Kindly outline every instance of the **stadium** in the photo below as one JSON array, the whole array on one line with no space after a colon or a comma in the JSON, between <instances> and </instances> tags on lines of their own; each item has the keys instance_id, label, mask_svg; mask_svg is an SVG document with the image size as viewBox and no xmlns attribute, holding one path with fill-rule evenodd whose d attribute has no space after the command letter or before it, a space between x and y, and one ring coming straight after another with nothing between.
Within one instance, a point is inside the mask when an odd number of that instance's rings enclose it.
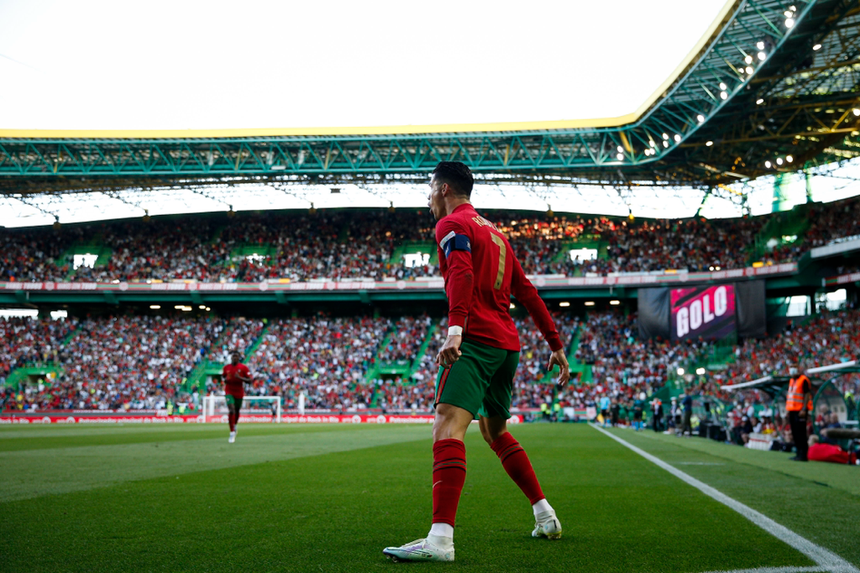
<instances>
[{"instance_id":1,"label":"stadium","mask_svg":"<svg viewBox=\"0 0 860 573\"><path fill-rule=\"evenodd\" d=\"M0 5L0 290L0 571L365 571L396 567L381 551L421 535L436 512L431 468L448 370L439 358L459 331L451 299L452 255L463 243L438 241L432 174L442 162L464 164L475 178L470 200L485 225L503 236L556 326L562 350L551 347L530 298L504 300L520 346L507 419L565 530L559 540L533 539L534 520L502 455L477 421L460 442L469 459L456 526L457 558L453 563L405 566L480 571L563 571L725 573L857 572L860 568L860 413L860 5L850 0L663 0L648 5L444 3L422 13L391 2L321 6L250 4L240 15L190 2L141 8L94 1L77 6L48 1ZM237 363L249 370L236 416L227 387ZM548 370L559 351L569 364L570 382L558 385L559 364ZM505 274L504 244L499 239L498 284Z\"/></svg>"}]
</instances>

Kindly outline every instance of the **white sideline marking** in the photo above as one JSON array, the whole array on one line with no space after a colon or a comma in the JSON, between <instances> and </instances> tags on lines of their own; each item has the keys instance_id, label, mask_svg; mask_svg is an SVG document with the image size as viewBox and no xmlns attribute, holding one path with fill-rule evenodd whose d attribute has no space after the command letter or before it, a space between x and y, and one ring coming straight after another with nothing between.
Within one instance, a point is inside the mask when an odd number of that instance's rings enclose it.
<instances>
[{"instance_id":1,"label":"white sideline marking","mask_svg":"<svg viewBox=\"0 0 860 573\"><path fill-rule=\"evenodd\" d=\"M750 569L727 571L717 571L705 572L708 573L820 573L830 571L820 566L811 566L809 567L766 567Z\"/></svg>"},{"instance_id":2,"label":"white sideline marking","mask_svg":"<svg viewBox=\"0 0 860 573\"><path fill-rule=\"evenodd\" d=\"M709 496L737 512L778 539L801 552L817 563L819 567L809 568L765 568L742 570L757 573L783 573L813 571L828 571L832 573L860 573L856 567L830 551L813 543L751 508L733 499L704 483L650 454L593 424L588 424L597 430Z\"/></svg>"}]
</instances>

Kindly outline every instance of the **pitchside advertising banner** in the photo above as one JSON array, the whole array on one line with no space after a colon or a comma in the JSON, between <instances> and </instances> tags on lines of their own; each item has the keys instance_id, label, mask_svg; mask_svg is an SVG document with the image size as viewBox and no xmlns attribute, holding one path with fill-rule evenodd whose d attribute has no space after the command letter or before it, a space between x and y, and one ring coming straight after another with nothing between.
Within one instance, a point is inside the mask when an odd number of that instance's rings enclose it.
<instances>
[{"instance_id":1,"label":"pitchside advertising banner","mask_svg":"<svg viewBox=\"0 0 860 573\"><path fill-rule=\"evenodd\" d=\"M704 286L676 289L672 289L670 294L671 324L670 329L672 341L683 341L689 339L719 340L736 332L736 317L735 290L733 285L719 285L717 286Z\"/></svg>"},{"instance_id":2,"label":"pitchside advertising banner","mask_svg":"<svg viewBox=\"0 0 860 573\"><path fill-rule=\"evenodd\" d=\"M72 282L0 282L0 291L40 291L56 293L86 293L110 291L116 293L149 293L160 294L181 292L218 293L269 293L297 291L377 291L444 290L444 281L438 277L425 279L376 282L372 280L292 282L286 279L254 283L207 283L187 280L164 283L156 281L150 283L130 282L98 283ZM599 277L568 277L561 275L527 275L538 289L607 287L622 286L639 287L680 284L691 282L724 281L740 279L794 274L799 269L796 262L775 265L695 273L668 271L661 273L635 274Z\"/></svg>"},{"instance_id":3,"label":"pitchside advertising banner","mask_svg":"<svg viewBox=\"0 0 860 573\"><path fill-rule=\"evenodd\" d=\"M0 414L0 425L17 424L91 424L112 425L129 424L178 424L201 423L228 424L227 415L204 416L190 415L164 416L150 415L108 415L90 416L49 414L38 415ZM432 424L434 420L433 414L399 415L375 414L316 414L308 413L303 415L284 414L281 419L281 423L378 424ZM238 423L274 423L272 415L250 415L241 415ZM523 416L518 414L507 421L516 424L523 422Z\"/></svg>"}]
</instances>

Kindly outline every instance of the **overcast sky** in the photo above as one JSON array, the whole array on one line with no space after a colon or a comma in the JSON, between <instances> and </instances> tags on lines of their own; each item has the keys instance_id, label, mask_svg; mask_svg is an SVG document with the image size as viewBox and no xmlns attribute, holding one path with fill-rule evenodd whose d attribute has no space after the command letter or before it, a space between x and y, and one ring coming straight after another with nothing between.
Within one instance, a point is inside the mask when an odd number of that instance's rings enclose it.
<instances>
[{"instance_id":1,"label":"overcast sky","mask_svg":"<svg viewBox=\"0 0 860 573\"><path fill-rule=\"evenodd\" d=\"M726 0L631 0L434 1L238 2L78 0L0 0L0 129L189 129L368 126L558 120L615 117L634 112L669 76L713 22Z\"/></svg>"}]
</instances>

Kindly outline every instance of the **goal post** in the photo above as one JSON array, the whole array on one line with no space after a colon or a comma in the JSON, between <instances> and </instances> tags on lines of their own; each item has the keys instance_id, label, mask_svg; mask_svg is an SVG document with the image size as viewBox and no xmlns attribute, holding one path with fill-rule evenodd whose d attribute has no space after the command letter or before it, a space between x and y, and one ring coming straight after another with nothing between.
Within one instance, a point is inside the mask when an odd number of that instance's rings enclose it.
<instances>
[{"instance_id":1,"label":"goal post","mask_svg":"<svg viewBox=\"0 0 860 573\"><path fill-rule=\"evenodd\" d=\"M282 423L282 405L280 396L250 396L246 395L243 400L242 406L240 410L240 423L245 416L245 422L262 422L267 415L272 417L271 421ZM203 397L202 412L204 422L226 422L226 417L228 413L225 396L211 394Z\"/></svg>"}]
</instances>

